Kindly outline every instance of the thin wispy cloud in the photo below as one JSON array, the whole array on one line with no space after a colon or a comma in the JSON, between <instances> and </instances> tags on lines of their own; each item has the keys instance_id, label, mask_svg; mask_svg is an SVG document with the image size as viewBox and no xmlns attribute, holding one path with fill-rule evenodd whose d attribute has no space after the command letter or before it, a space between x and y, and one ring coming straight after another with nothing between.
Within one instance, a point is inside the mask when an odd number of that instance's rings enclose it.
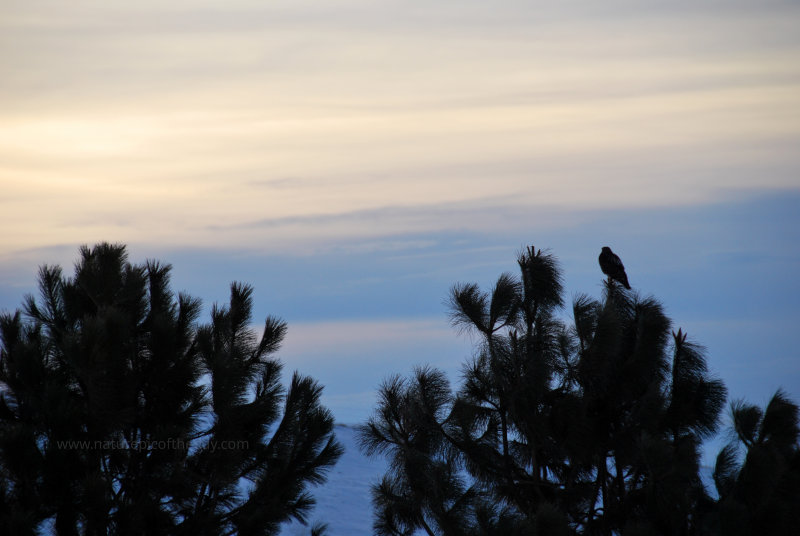
<instances>
[{"instance_id":1,"label":"thin wispy cloud","mask_svg":"<svg viewBox=\"0 0 800 536\"><path fill-rule=\"evenodd\" d=\"M455 281L474 280L489 285L500 272L514 269L513 253L527 243L550 248L564 261L571 293L600 291L595 255L603 244L623 253L634 287L664 298L669 310L700 327L724 316L725 323L711 334L710 349L734 352L729 362L742 363L739 323L795 317L787 304L796 296L800 123L800 5L790 1L663 2L630 0L543 2L313 0L156 2L0 0L0 308L14 308L44 262L71 266L78 245L107 241L129 244L132 255L174 262L176 284L209 303L224 302L229 280L253 282L269 313L285 315L291 324L286 359L322 374L332 400L357 407L384 374L411 365L406 355L456 368L465 351L452 352L452 335L426 324L444 313L441 300ZM362 366L359 381L345 376L328 354ZM781 352L786 339L770 331L772 349ZM778 360L788 378L797 376Z\"/></svg>"},{"instance_id":2,"label":"thin wispy cloud","mask_svg":"<svg viewBox=\"0 0 800 536\"><path fill-rule=\"evenodd\" d=\"M370 222L371 235L418 231L417 218L397 218L391 206L424 213L505 196L512 212L525 205L605 208L709 202L724 188L795 187L800 123L792 112L800 106L800 40L793 33L796 5L777 2L758 8L744 1L710 9L683 3L667 6L620 2L550 6L516 2L495 6L473 3L340 2L323 8L313 3L202 2L183 5L98 3L86 1L66 6L56 2L3 3L0 108L0 180L4 193L0 223L13 230L0 239L2 250L102 239L201 245L209 241L244 246L270 237L222 231L261 222L272 229L279 224L294 241L312 243L315 235L297 229L304 222L344 221L355 215ZM362 236L359 229L336 225L344 239Z\"/></svg>"}]
</instances>

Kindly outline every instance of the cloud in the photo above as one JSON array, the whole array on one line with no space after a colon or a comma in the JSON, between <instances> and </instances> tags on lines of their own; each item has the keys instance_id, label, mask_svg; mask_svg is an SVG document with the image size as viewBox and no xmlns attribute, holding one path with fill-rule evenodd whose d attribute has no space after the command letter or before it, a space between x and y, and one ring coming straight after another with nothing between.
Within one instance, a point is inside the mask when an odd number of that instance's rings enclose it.
<instances>
[{"instance_id":1,"label":"cloud","mask_svg":"<svg viewBox=\"0 0 800 536\"><path fill-rule=\"evenodd\" d=\"M338 232L326 245L306 251L288 248L277 251L220 244L174 247L154 242L128 244L133 262L154 258L173 264L174 289L202 298L207 311L200 318L206 323L212 302L226 303L231 279L255 285L255 320L273 314L285 318L289 325L288 340L277 356L284 361L287 375L297 369L325 384L326 401L350 423L363 419L373 405L371 395L389 373L407 374L415 364L430 363L446 371L452 382L457 384L461 363L473 353L472 341L449 327L443 301L454 282L475 282L488 290L502 271L516 272L515 253L527 243L550 249L560 259L565 279L567 301L579 291L601 297L603 277L595 261L601 245L610 244L623 258L633 287L644 296L653 295L663 302L669 317L709 350L710 367L728 383L732 396L764 401L781 384L790 391L798 382L792 325L797 325L798 272L800 268L800 191L792 189L769 193L761 190L729 192L717 202L693 205L620 209L572 210L553 209L536 214L537 208L506 210L500 202L492 207L458 204L430 208L430 215L414 207L390 210L387 226L406 227L405 218L425 220L426 231L346 239ZM19 306L23 293L33 291L37 265L60 263L68 274L77 255L78 244L0 255L0 310ZM312 230L347 225L367 227L380 225L380 214L366 212L321 221L292 223ZM433 223L467 221L461 231L434 232ZM561 312L569 319L569 307Z\"/></svg>"},{"instance_id":2,"label":"cloud","mask_svg":"<svg viewBox=\"0 0 800 536\"><path fill-rule=\"evenodd\" d=\"M724 9L677 4L609 2L601 8L580 1L554 6L508 1L503 9L475 2L412 3L345 1L324 8L315 3L212 2L163 4L148 1L125 5L84 1L65 7L56 2L4 4L0 28L0 69L5 73L0 88L0 187L1 251L106 240L174 247L221 246L275 252L351 246L353 242L425 232L501 232L521 222L542 227L564 222L563 211L674 206L712 202L732 189L796 187L800 125L792 113L800 104L800 41L793 30L797 6L776 2L755 9L744 2L726 3Z\"/></svg>"},{"instance_id":3,"label":"cloud","mask_svg":"<svg viewBox=\"0 0 800 536\"><path fill-rule=\"evenodd\" d=\"M452 343L457 337L445 316L434 318L406 318L330 320L322 322L300 322L291 324L286 340L280 354L288 361L302 361L306 359L315 359L319 356L334 355L339 359L357 359L365 354L390 352L394 355L399 348L415 348L436 346Z\"/></svg>"},{"instance_id":4,"label":"cloud","mask_svg":"<svg viewBox=\"0 0 800 536\"><path fill-rule=\"evenodd\" d=\"M344 320L290 323L286 342L277 355L285 364L287 375L296 370L313 377L325 386L323 402L330 407L340 422L359 422L366 419L376 401L375 393L382 381L392 374L408 375L415 366L428 364L445 371L455 383L459 376L461 364L471 353L467 339L458 337L447 323L446 318L399 318L376 320Z\"/></svg>"}]
</instances>

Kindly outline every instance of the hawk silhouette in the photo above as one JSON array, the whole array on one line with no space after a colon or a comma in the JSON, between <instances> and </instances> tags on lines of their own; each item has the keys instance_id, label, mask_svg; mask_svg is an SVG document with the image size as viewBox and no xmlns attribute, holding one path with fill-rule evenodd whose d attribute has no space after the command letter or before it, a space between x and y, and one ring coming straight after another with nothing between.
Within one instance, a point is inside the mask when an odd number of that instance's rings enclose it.
<instances>
[{"instance_id":1,"label":"hawk silhouette","mask_svg":"<svg viewBox=\"0 0 800 536\"><path fill-rule=\"evenodd\" d=\"M605 274L611 279L615 280L622 284L626 289L631 290L627 276L625 272L624 266L619 257L613 253L610 247L604 246L598 259L602 272Z\"/></svg>"}]
</instances>

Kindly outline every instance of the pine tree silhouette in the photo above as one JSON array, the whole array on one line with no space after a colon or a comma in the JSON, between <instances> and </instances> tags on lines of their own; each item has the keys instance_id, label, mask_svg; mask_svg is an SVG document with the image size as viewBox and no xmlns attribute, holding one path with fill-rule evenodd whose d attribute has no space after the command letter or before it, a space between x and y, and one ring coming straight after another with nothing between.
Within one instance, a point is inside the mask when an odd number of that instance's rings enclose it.
<instances>
[{"instance_id":1,"label":"pine tree silhouette","mask_svg":"<svg viewBox=\"0 0 800 536\"><path fill-rule=\"evenodd\" d=\"M790 504L797 504L799 475L797 407L779 393L765 412L741 403L733 405L734 423L748 454L743 465L737 465L733 445L722 452L717 465L718 500L711 496L700 479L701 442L717 433L727 393L723 382L709 376L704 350L679 329L675 332L658 299L623 291L611 281L605 281L602 301L578 294L572 304L570 322L561 319L563 285L557 260L551 255L531 247L518 254L519 275L502 274L489 292L471 283L454 285L448 302L454 326L478 337L475 356L464 365L460 387L452 391L444 374L428 367L418 368L409 379L394 375L382 385L374 414L359 430L362 449L368 456L387 455L392 469L373 490L377 534L406 535L420 529L431 535L548 534L733 534L778 533L790 525Z\"/></svg>"},{"instance_id":2,"label":"pine tree silhouette","mask_svg":"<svg viewBox=\"0 0 800 536\"><path fill-rule=\"evenodd\" d=\"M322 387L310 378L295 374L287 391L280 384L281 365L274 357L286 332L286 323L268 316L260 338L250 331L253 288L234 282L227 307L214 306L210 325L196 326L201 307L199 300L170 291L170 266L153 261L138 266L128 262L125 246L100 244L92 248L82 247L73 278L65 277L58 266L43 266L39 275L40 299L28 297L21 311L0 316L0 526L14 534L31 534L49 524L57 534L275 534L280 524L292 518L304 520L314 503L308 485L321 482L342 451L333 434L333 417L319 402Z\"/></svg>"}]
</instances>

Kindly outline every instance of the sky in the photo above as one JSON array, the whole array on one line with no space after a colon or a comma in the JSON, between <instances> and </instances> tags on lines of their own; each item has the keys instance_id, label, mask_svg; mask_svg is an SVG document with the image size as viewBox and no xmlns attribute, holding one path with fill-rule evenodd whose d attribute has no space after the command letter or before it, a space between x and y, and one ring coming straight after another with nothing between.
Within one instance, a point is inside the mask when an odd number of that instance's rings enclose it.
<instances>
[{"instance_id":1,"label":"sky","mask_svg":"<svg viewBox=\"0 0 800 536\"><path fill-rule=\"evenodd\" d=\"M257 321L271 313L288 321L289 335L279 355L289 371L298 370L325 384L324 400L340 422L359 423L371 413L380 381L426 363L446 370L454 387L474 342L450 327L444 302L452 284L475 281L487 289L502 272L515 270L516 253L529 244L548 249L561 261L568 303L579 292L599 297L603 284L596 257L606 244L621 256L635 292L661 300L674 323L707 349L710 369L728 385L730 397L764 405L779 386L800 402L800 354L797 344L800 259L800 3L785 1L501 1L490 3L466 0L194 1L155 2L0 0L0 310L13 311L34 288L37 268L44 263L72 267L80 245L107 241L127 244L133 261L156 258L173 265L173 286L211 303L225 303L231 280L254 285Z\"/></svg>"}]
</instances>

